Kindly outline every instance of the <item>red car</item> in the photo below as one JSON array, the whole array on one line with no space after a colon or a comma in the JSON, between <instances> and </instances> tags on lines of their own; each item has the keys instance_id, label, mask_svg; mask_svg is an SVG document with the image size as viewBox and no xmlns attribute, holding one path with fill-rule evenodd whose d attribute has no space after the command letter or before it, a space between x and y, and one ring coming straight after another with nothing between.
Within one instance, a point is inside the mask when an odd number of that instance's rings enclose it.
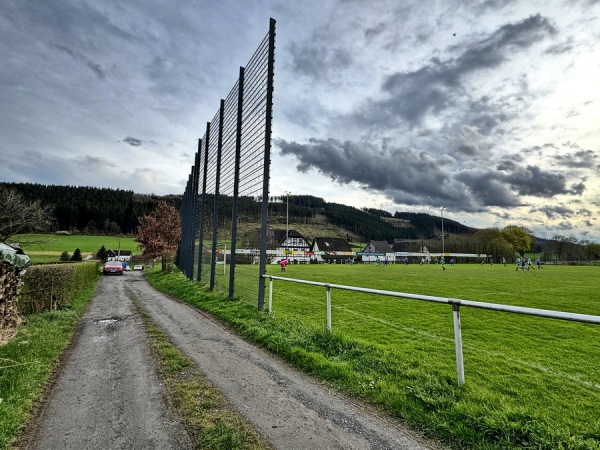
<instances>
[{"instance_id":1,"label":"red car","mask_svg":"<svg viewBox=\"0 0 600 450\"><path fill-rule=\"evenodd\" d=\"M118 261L109 261L107 262L106 262L103 268L103 274L105 275L112 274L123 275L124 271L124 269L122 263Z\"/></svg>"}]
</instances>

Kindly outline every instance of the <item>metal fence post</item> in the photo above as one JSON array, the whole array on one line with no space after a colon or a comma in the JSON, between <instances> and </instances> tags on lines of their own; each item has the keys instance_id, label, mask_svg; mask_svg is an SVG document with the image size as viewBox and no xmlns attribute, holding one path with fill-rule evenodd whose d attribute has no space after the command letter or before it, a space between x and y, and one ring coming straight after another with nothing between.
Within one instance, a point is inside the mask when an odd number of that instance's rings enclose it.
<instances>
[{"instance_id":1,"label":"metal fence post","mask_svg":"<svg viewBox=\"0 0 600 450\"><path fill-rule=\"evenodd\" d=\"M206 194L209 149L210 133L210 122L208 122L206 128L204 143L204 150L202 184L202 192L200 200L200 209L198 221L199 229L199 249L197 271L197 275L196 280L201 282L202 266L203 242L204 238L204 229Z\"/></svg>"},{"instance_id":2,"label":"metal fence post","mask_svg":"<svg viewBox=\"0 0 600 450\"><path fill-rule=\"evenodd\" d=\"M262 201L260 243L259 277L258 296L258 309L263 311L264 305L265 283L263 277L266 273L266 257L267 243L266 237L268 225L268 211L269 189L270 173L271 151L272 116L273 101L274 71L275 33L275 20L270 18L269 40L268 45L267 80L265 112L266 121L265 125L264 146L263 178Z\"/></svg>"},{"instance_id":3,"label":"metal fence post","mask_svg":"<svg viewBox=\"0 0 600 450\"><path fill-rule=\"evenodd\" d=\"M328 284L326 287L326 293L327 301L326 299L327 309L327 330L331 332L331 288Z\"/></svg>"},{"instance_id":4,"label":"metal fence post","mask_svg":"<svg viewBox=\"0 0 600 450\"><path fill-rule=\"evenodd\" d=\"M238 216L238 202L240 182L240 169L241 153L242 131L243 108L244 90L244 84L245 68L241 66L239 70L238 93L237 118L236 123L236 130L235 151L233 201L232 208L231 239L230 252L231 252L230 263L229 286L229 298L233 299L235 286L235 277L236 259L235 257L237 246Z\"/></svg>"},{"instance_id":5,"label":"metal fence post","mask_svg":"<svg viewBox=\"0 0 600 450\"><path fill-rule=\"evenodd\" d=\"M452 303L453 316L454 330L455 350L456 354L456 360L458 383L459 387L460 386L464 385L465 381L464 370L461 329L460 318L459 303Z\"/></svg>"},{"instance_id":6,"label":"metal fence post","mask_svg":"<svg viewBox=\"0 0 600 450\"><path fill-rule=\"evenodd\" d=\"M219 206L221 168L223 141L224 114L225 100L221 99L220 103L218 135L216 168L213 211L212 241L210 269L209 288L212 291L215 287L215 276L218 235Z\"/></svg>"},{"instance_id":7,"label":"metal fence post","mask_svg":"<svg viewBox=\"0 0 600 450\"><path fill-rule=\"evenodd\" d=\"M272 277L269 277L270 282L269 283L269 296L268 309L268 313L271 314L272 312L272 305L273 287L273 281Z\"/></svg>"},{"instance_id":8,"label":"metal fence post","mask_svg":"<svg viewBox=\"0 0 600 450\"><path fill-rule=\"evenodd\" d=\"M195 157L195 163L193 173L193 188L191 194L190 229L190 263L189 261L190 267L189 279L194 282L194 269L196 246L197 224L198 212L197 208L198 204L198 196L200 171L200 167L202 148L202 139L199 139L197 150Z\"/></svg>"}]
</instances>

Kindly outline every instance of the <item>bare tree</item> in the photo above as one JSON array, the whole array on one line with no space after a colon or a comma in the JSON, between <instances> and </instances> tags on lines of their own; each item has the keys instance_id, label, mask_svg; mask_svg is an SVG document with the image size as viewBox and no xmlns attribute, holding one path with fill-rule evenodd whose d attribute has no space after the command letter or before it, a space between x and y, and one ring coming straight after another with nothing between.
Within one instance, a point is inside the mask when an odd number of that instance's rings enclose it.
<instances>
[{"instance_id":1,"label":"bare tree","mask_svg":"<svg viewBox=\"0 0 600 450\"><path fill-rule=\"evenodd\" d=\"M181 236L181 223L179 213L177 209L162 200L157 206L156 210L151 214L140 217L138 231L135 241L139 244L144 256L151 258L161 258L162 270L166 272L170 271L171 265L179 244Z\"/></svg>"},{"instance_id":2,"label":"bare tree","mask_svg":"<svg viewBox=\"0 0 600 450\"><path fill-rule=\"evenodd\" d=\"M0 241L4 242L12 236L26 232L45 231L51 222L51 217L52 206L48 205L43 205L39 200L33 201L28 201L19 193L14 190L0 187Z\"/></svg>"}]
</instances>

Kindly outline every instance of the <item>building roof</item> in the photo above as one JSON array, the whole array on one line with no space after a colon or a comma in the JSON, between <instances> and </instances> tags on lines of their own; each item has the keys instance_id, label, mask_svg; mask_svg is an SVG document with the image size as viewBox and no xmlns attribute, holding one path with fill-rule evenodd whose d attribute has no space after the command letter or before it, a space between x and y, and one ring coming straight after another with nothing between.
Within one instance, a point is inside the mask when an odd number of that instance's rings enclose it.
<instances>
[{"instance_id":1,"label":"building roof","mask_svg":"<svg viewBox=\"0 0 600 450\"><path fill-rule=\"evenodd\" d=\"M119 250L115 251L110 249L108 250L107 251L107 255L110 257L119 256L117 255L124 256L130 256L132 255L132 251L128 250Z\"/></svg>"},{"instance_id":2,"label":"building roof","mask_svg":"<svg viewBox=\"0 0 600 450\"><path fill-rule=\"evenodd\" d=\"M277 243L281 244L285 243L286 239L286 234L290 238L296 238L305 239L304 236L297 231L292 229L287 230L285 229L273 229L269 231L272 231L273 236Z\"/></svg>"},{"instance_id":3,"label":"building roof","mask_svg":"<svg viewBox=\"0 0 600 450\"><path fill-rule=\"evenodd\" d=\"M366 248L362 251L368 253L368 252L377 253L393 253L392 248L388 242L386 241L373 241L373 240L365 247Z\"/></svg>"},{"instance_id":4,"label":"building roof","mask_svg":"<svg viewBox=\"0 0 600 450\"><path fill-rule=\"evenodd\" d=\"M319 251L332 252L352 252L352 248L348 242L345 239L333 237L315 237L311 246L314 249L316 242Z\"/></svg>"}]
</instances>

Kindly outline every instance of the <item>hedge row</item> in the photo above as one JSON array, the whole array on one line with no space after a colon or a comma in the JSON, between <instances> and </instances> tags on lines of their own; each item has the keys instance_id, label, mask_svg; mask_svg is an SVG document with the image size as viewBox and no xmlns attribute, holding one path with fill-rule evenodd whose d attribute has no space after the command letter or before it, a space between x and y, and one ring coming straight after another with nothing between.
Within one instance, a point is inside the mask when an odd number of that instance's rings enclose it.
<instances>
[{"instance_id":1,"label":"hedge row","mask_svg":"<svg viewBox=\"0 0 600 450\"><path fill-rule=\"evenodd\" d=\"M18 303L19 314L30 314L53 310L69 304L78 293L90 282L99 275L96 262L79 262L70 264L58 264L36 265L29 267L24 277L24 286L19 296Z\"/></svg>"}]
</instances>

